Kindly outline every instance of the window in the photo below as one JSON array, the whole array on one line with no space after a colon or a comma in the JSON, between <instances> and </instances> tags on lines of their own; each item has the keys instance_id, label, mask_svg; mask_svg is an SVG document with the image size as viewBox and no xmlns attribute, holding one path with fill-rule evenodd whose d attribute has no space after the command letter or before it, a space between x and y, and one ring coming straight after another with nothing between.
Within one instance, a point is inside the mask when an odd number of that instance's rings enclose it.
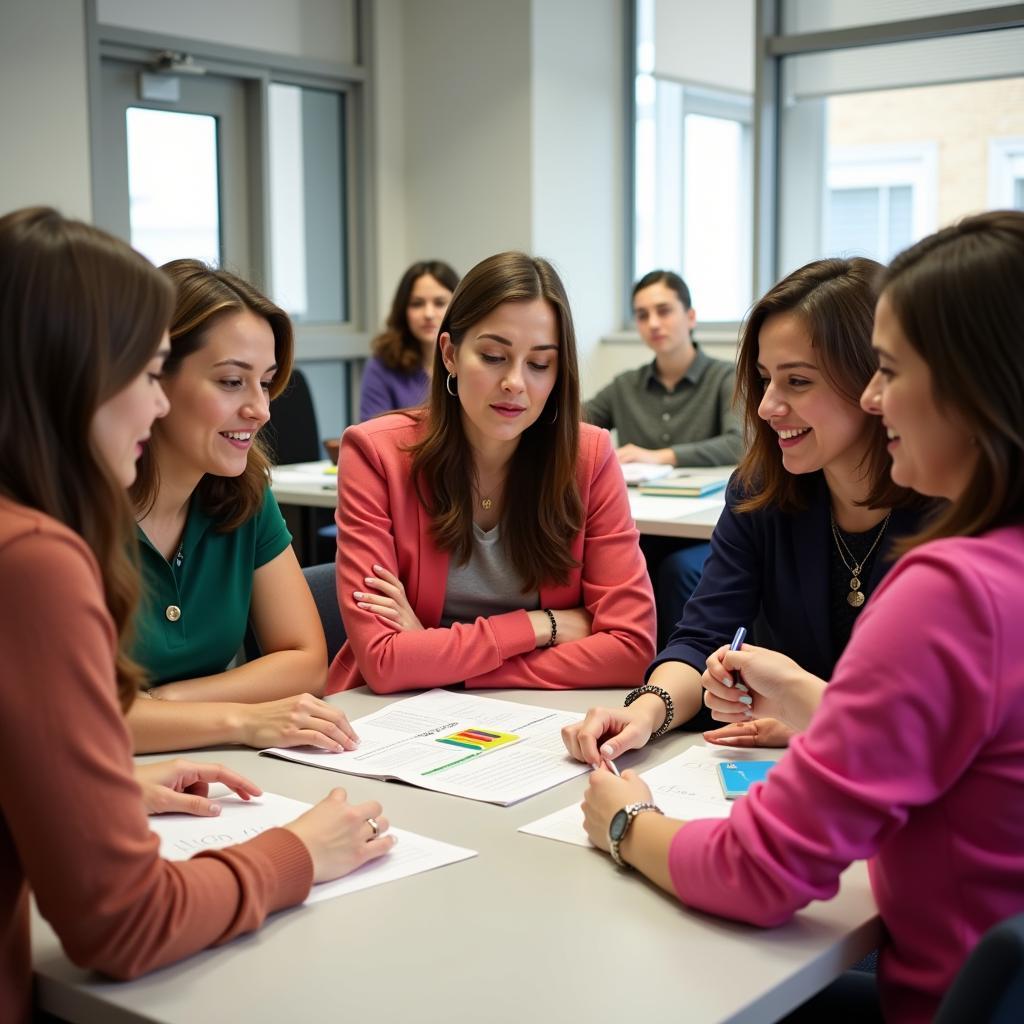
<instances>
[{"instance_id":1,"label":"window","mask_svg":"<svg viewBox=\"0 0 1024 1024\"><path fill-rule=\"evenodd\" d=\"M989 203L994 208L1009 208L1024 210L1024 135L1016 137L991 139L989 145Z\"/></svg>"},{"instance_id":2,"label":"window","mask_svg":"<svg viewBox=\"0 0 1024 1024\"><path fill-rule=\"evenodd\" d=\"M826 255L863 255L886 263L898 252L936 227L935 176L937 149L934 144L923 144L917 147L861 146L849 147L829 146L822 252Z\"/></svg>"},{"instance_id":3,"label":"window","mask_svg":"<svg viewBox=\"0 0 1024 1024\"><path fill-rule=\"evenodd\" d=\"M734 59L744 33L736 29L736 14L745 16L752 28L752 2L727 0L713 17L688 0L636 0L635 15L637 45L635 78L633 236L632 281L655 268L675 269L687 280L701 321L738 321L750 303L752 259L752 69Z\"/></svg>"},{"instance_id":4,"label":"window","mask_svg":"<svg viewBox=\"0 0 1024 1024\"><path fill-rule=\"evenodd\" d=\"M777 37L771 44L776 53L791 45L795 52L780 59L778 122L779 211L776 277L823 255L867 255L883 262L922 237L970 213L1018 202L1016 183L1024 169L1024 29L1013 27L938 36L922 25L922 38L867 45L857 42L858 28L844 30L842 49L806 51L798 37ZM788 3L786 24L794 11L806 13L812 6Z\"/></svg>"},{"instance_id":5,"label":"window","mask_svg":"<svg viewBox=\"0 0 1024 1024\"><path fill-rule=\"evenodd\" d=\"M130 243L157 266L176 258L192 257L217 266L221 260L218 172L217 121L211 116L135 107L126 110L129 200Z\"/></svg>"}]
</instances>

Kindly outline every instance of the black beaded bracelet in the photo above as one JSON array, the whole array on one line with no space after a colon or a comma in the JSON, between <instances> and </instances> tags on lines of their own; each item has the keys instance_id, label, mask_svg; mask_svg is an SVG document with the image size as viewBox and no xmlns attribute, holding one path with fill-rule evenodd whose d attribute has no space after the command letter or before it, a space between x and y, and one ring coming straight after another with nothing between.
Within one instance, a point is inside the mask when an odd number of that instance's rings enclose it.
<instances>
[{"instance_id":1,"label":"black beaded bracelet","mask_svg":"<svg viewBox=\"0 0 1024 1024\"><path fill-rule=\"evenodd\" d=\"M551 627L550 640L544 647L546 648L555 647L557 636L557 622L554 614L551 609L546 608L541 610L543 610L549 618Z\"/></svg>"},{"instance_id":2,"label":"black beaded bracelet","mask_svg":"<svg viewBox=\"0 0 1024 1024\"><path fill-rule=\"evenodd\" d=\"M674 703L669 693L662 688L654 685L647 684L631 691L624 700L624 708L628 706L641 696L645 694L652 694L661 698L665 705L666 713L665 718L661 726L652 734L651 738L656 739L665 734L669 729L674 717Z\"/></svg>"}]
</instances>

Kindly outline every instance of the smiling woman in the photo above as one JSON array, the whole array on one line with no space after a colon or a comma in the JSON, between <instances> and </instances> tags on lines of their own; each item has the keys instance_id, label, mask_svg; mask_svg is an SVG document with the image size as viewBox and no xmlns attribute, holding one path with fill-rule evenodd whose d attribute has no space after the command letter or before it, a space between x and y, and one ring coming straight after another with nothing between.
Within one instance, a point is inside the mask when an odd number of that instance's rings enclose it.
<instances>
[{"instance_id":1,"label":"smiling woman","mask_svg":"<svg viewBox=\"0 0 1024 1024\"><path fill-rule=\"evenodd\" d=\"M815 261L789 274L755 304L742 331L738 365L738 391L751 444L727 491L726 506L713 535L703 577L666 646L647 670L648 689L624 708L593 708L584 723L567 731L569 752L591 763L636 747L672 728L706 729L714 723L703 703L702 677L708 660L743 625L757 628L757 641L823 679L829 678L866 600L890 570L892 545L920 527L922 499L889 480L885 432L880 422L859 407L860 394L878 364L870 344L880 265L865 259ZM785 746L793 732L770 717L757 719L742 706L737 712L713 716L728 725L705 734L710 741L745 746Z\"/></svg>"},{"instance_id":2,"label":"smiling woman","mask_svg":"<svg viewBox=\"0 0 1024 1024\"><path fill-rule=\"evenodd\" d=\"M548 262L510 251L490 258L471 270L456 289L439 331L429 403L426 409L383 417L345 431L339 462L338 590L348 638L330 669L330 691L368 683L378 693L463 682L469 687L565 687L625 685L636 681L653 647L653 602L619 467L606 433L580 423L578 370L572 318L562 283Z\"/></svg>"},{"instance_id":3,"label":"smiling woman","mask_svg":"<svg viewBox=\"0 0 1024 1024\"><path fill-rule=\"evenodd\" d=\"M131 492L137 515L145 591L138 619L134 655L150 677L149 700L137 701L129 717L137 750L147 752L238 741L252 746L314 744L333 751L353 746L353 735L344 715L319 700L326 677L326 647L316 608L290 545L290 537L268 485L268 458L260 431L269 419L269 402L285 388L292 363L292 329L287 315L242 279L188 259L162 268L176 287L176 307L170 330L171 350L164 367L163 384L172 409L155 428ZM240 646L250 616L264 656L237 667L227 668Z\"/></svg>"}]
</instances>

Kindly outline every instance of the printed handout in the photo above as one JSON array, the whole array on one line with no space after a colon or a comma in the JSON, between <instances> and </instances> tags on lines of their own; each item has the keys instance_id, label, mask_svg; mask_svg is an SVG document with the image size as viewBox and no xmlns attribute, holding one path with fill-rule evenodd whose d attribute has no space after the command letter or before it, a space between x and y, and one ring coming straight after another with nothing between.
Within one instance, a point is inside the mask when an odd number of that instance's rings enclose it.
<instances>
[{"instance_id":1,"label":"printed handout","mask_svg":"<svg viewBox=\"0 0 1024 1024\"><path fill-rule=\"evenodd\" d=\"M400 780L416 786L466 798L508 806L584 773L588 768L569 757L560 736L562 726L581 720L582 714L442 690L433 690L399 701L351 723L361 739L358 749L335 754L311 748L271 748L260 753L318 767L371 778Z\"/></svg>"},{"instance_id":2,"label":"printed handout","mask_svg":"<svg viewBox=\"0 0 1024 1024\"><path fill-rule=\"evenodd\" d=\"M684 820L728 817L736 801L725 798L716 770L716 764L746 760L772 758L776 751L764 750L727 749L715 746L695 746L640 775L651 789L654 801L668 817ZM523 826L518 830L523 833L588 847L592 846L583 828L583 818L579 802Z\"/></svg>"},{"instance_id":3,"label":"printed handout","mask_svg":"<svg viewBox=\"0 0 1024 1024\"><path fill-rule=\"evenodd\" d=\"M182 814L155 815L150 818L150 828L160 839L160 855L168 860L184 860L204 850L217 849L249 840L267 829L287 824L309 809L310 804L272 793L266 793L247 802L231 794L220 799L221 813L217 818L199 817ZM456 846L411 832L392 827L389 832L399 840L390 853L369 862L343 878L314 885L305 902L311 903L339 896L468 859L476 855L476 851Z\"/></svg>"}]
</instances>

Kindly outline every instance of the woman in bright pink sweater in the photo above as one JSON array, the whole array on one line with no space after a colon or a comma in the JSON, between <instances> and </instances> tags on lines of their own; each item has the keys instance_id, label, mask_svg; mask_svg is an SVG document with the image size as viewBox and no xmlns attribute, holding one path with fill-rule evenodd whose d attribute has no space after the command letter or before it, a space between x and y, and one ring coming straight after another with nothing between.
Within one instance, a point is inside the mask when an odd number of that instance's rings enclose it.
<instances>
[{"instance_id":1,"label":"woman in bright pink sweater","mask_svg":"<svg viewBox=\"0 0 1024 1024\"><path fill-rule=\"evenodd\" d=\"M619 465L606 432L580 424L579 382L572 319L563 285L548 262L511 251L491 257L472 269L457 287L440 328L431 393L426 410L398 413L347 429L342 439L339 469L337 581L339 602L348 638L329 669L328 692L366 684L379 693L464 682L472 688L520 687L553 688L635 685L654 651L654 600Z\"/></svg>"},{"instance_id":2,"label":"woman in bright pink sweater","mask_svg":"<svg viewBox=\"0 0 1024 1024\"><path fill-rule=\"evenodd\" d=\"M720 721L770 714L806 731L763 785L756 786L725 821L680 822L640 813L619 847L624 859L694 908L761 925L778 925L811 900L833 897L842 871L854 860L869 859L874 893L889 937L879 959L878 992L887 1019L929 1021L967 954L989 926L1024 909L1024 636L1024 411L1024 351L1019 340L1024 318L1024 213L997 212L972 217L917 244L893 260L878 304L874 340L881 366L862 396L865 409L881 416L889 432L895 482L950 501L940 517L904 545L906 552L872 597L828 686L780 655L752 647L719 651L708 660L706 703ZM651 799L646 786L627 771L621 781L603 769L594 773L584 804L588 834L607 849L609 821L624 805ZM737 669L743 682L733 686L729 673Z\"/></svg>"}]
</instances>

